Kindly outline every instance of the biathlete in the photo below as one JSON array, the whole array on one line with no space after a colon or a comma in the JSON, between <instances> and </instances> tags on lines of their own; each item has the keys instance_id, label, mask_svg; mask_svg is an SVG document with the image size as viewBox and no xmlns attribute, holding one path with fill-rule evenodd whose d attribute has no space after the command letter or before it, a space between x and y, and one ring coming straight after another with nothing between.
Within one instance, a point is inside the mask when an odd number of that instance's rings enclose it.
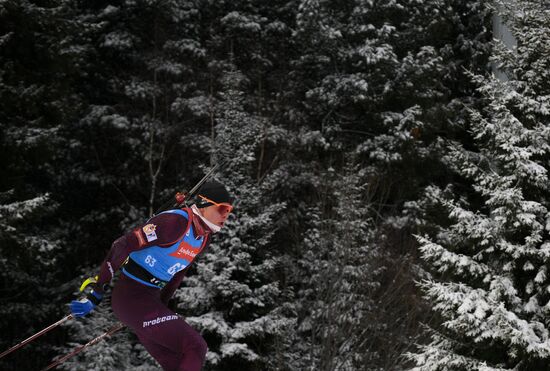
<instances>
[{"instance_id":1,"label":"biathlete","mask_svg":"<svg viewBox=\"0 0 550 371\"><path fill-rule=\"evenodd\" d=\"M200 334L174 312L167 307L168 301L179 286L188 268L206 249L211 239L211 235L221 229L232 210L233 199L223 185L215 180L206 183L199 189L196 203L189 208L169 210L155 216L142 225L114 241L108 254L101 266L97 281L85 299L71 301L71 310L74 316L81 317L91 312L101 301L105 293L105 288L120 268L122 272L112 291L111 303L113 311L117 318L134 331L139 340L151 355L157 360L164 370L194 371L202 368L207 350L207 344Z\"/></svg>"}]
</instances>

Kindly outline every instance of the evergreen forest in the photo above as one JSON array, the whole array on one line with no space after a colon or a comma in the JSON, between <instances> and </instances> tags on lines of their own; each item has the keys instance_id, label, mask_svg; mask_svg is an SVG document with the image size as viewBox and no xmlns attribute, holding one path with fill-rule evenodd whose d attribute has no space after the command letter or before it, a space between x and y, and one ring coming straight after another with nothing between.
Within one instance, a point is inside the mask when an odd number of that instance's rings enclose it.
<instances>
[{"instance_id":1,"label":"evergreen forest","mask_svg":"<svg viewBox=\"0 0 550 371\"><path fill-rule=\"evenodd\" d=\"M192 266L170 304L209 344L203 370L440 371L546 371L550 363L550 6L541 0L216 0L0 0L0 221L0 352L5 350L71 313L68 305L85 279L96 274L113 241L150 218L179 191L189 190L214 164L225 163L214 175L236 197L235 210L206 253ZM118 323L107 298L89 317L70 320L0 360L0 370L37 371ZM125 328L59 365L57 369L81 371L161 370L132 332ZM506 25L515 42L507 45L493 30L497 19Z\"/></svg>"}]
</instances>

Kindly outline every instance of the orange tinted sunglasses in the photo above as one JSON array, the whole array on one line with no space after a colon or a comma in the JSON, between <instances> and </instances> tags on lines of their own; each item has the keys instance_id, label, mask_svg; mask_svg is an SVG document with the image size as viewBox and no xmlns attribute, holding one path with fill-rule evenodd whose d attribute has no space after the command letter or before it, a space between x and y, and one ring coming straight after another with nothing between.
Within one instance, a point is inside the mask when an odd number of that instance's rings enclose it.
<instances>
[{"instance_id":1,"label":"orange tinted sunglasses","mask_svg":"<svg viewBox=\"0 0 550 371\"><path fill-rule=\"evenodd\" d=\"M201 195L198 195L201 199L216 206L219 213L223 215L227 213L229 213L233 210L233 206L231 204L227 203L218 203L205 197Z\"/></svg>"}]
</instances>

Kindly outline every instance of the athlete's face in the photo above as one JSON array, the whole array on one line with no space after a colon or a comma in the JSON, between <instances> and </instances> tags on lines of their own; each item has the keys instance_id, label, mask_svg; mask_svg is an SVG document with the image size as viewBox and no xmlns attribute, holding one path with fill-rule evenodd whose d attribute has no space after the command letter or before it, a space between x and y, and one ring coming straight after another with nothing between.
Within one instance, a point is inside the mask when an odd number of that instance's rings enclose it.
<instances>
[{"instance_id":1,"label":"athlete's face","mask_svg":"<svg viewBox=\"0 0 550 371\"><path fill-rule=\"evenodd\" d=\"M222 227L225 222L230 214L230 209L221 207L214 205L202 208L202 213L204 217L214 224Z\"/></svg>"}]
</instances>

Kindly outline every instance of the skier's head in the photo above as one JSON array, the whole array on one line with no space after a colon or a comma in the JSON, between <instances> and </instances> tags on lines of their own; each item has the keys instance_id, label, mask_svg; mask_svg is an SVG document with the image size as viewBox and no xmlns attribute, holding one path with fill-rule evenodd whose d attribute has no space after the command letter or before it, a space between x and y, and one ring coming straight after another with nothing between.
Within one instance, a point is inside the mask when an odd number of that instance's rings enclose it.
<instances>
[{"instance_id":1,"label":"skier's head","mask_svg":"<svg viewBox=\"0 0 550 371\"><path fill-rule=\"evenodd\" d=\"M213 223L221 227L223 225L233 208L232 204L234 199L220 182L214 180L203 183L197 194L197 200L196 204L203 216Z\"/></svg>"}]
</instances>

